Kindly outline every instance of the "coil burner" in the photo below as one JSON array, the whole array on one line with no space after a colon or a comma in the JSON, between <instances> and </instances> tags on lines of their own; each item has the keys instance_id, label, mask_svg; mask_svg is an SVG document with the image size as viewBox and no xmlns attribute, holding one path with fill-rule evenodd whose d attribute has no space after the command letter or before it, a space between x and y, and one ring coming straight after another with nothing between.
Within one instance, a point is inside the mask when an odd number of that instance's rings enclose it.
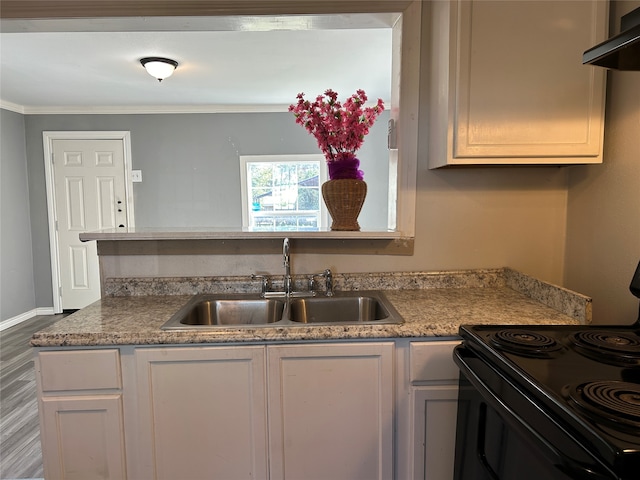
<instances>
[{"instance_id":1,"label":"coil burner","mask_svg":"<svg viewBox=\"0 0 640 480\"><path fill-rule=\"evenodd\" d=\"M623 366L636 365L640 365L640 336L633 333L617 332L602 330L584 330L571 334L569 337L578 352L595 360L602 361L611 364Z\"/></svg>"},{"instance_id":2,"label":"coil burner","mask_svg":"<svg viewBox=\"0 0 640 480\"><path fill-rule=\"evenodd\" d=\"M580 409L607 423L627 427L636 432L640 429L640 384L616 381L600 381L565 387L565 394L572 403Z\"/></svg>"},{"instance_id":3,"label":"coil burner","mask_svg":"<svg viewBox=\"0 0 640 480\"><path fill-rule=\"evenodd\" d=\"M548 358L552 356L563 348L556 340L546 335L540 333L527 330L506 329L500 330L491 335L490 340L494 346L505 351L524 356Z\"/></svg>"}]
</instances>

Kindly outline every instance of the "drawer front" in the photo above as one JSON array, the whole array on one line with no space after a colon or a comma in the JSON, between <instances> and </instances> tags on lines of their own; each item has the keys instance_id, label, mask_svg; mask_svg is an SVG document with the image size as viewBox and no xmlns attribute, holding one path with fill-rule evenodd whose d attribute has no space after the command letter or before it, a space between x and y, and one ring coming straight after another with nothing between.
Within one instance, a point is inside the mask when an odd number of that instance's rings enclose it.
<instances>
[{"instance_id":1,"label":"drawer front","mask_svg":"<svg viewBox=\"0 0 640 480\"><path fill-rule=\"evenodd\" d=\"M411 382L436 381L444 381L457 382L459 374L459 370L453 359L453 348L461 342L457 341L434 341L432 342L411 342L409 351L410 359L409 373Z\"/></svg>"},{"instance_id":2,"label":"drawer front","mask_svg":"<svg viewBox=\"0 0 640 480\"><path fill-rule=\"evenodd\" d=\"M41 387L43 392L104 389L122 389L122 384L119 353L118 349L100 350L48 351L38 353L39 360Z\"/></svg>"}]
</instances>

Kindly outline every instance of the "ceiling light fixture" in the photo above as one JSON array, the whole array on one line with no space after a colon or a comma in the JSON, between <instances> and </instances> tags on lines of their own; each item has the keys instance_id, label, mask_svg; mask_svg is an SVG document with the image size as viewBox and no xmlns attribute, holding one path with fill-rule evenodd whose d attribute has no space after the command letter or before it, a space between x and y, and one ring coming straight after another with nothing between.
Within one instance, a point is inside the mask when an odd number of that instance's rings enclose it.
<instances>
[{"instance_id":1,"label":"ceiling light fixture","mask_svg":"<svg viewBox=\"0 0 640 480\"><path fill-rule=\"evenodd\" d=\"M164 79L172 75L178 65L178 62L167 58L157 57L145 57L139 61L149 74L155 78L160 82Z\"/></svg>"}]
</instances>

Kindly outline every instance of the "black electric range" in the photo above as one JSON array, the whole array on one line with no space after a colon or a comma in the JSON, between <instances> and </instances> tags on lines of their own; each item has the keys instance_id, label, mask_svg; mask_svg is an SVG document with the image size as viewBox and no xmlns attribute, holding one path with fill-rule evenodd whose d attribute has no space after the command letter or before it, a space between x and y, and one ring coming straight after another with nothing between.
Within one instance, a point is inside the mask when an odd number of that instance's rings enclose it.
<instances>
[{"instance_id":1,"label":"black electric range","mask_svg":"<svg viewBox=\"0 0 640 480\"><path fill-rule=\"evenodd\" d=\"M627 327L565 326L462 326L459 331L464 343L455 350L454 358L461 370L456 457L456 480L479 479L636 479L640 478L640 326Z\"/></svg>"}]
</instances>

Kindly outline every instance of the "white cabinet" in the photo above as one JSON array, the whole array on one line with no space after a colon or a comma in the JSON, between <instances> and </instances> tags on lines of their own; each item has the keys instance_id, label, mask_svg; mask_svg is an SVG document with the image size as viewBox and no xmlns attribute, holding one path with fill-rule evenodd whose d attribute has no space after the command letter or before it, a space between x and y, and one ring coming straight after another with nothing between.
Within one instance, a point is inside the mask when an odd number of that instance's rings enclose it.
<instances>
[{"instance_id":1,"label":"white cabinet","mask_svg":"<svg viewBox=\"0 0 640 480\"><path fill-rule=\"evenodd\" d=\"M393 477L393 388L394 342L371 343L258 346L229 346L136 348L138 435L137 475L151 479L201 478L244 479L346 479L386 480Z\"/></svg>"},{"instance_id":2,"label":"white cabinet","mask_svg":"<svg viewBox=\"0 0 640 480\"><path fill-rule=\"evenodd\" d=\"M374 343L358 343L268 346L269 395L269 423L271 480L328 480L376 480L387 480L393 478L394 397L394 342L378 342Z\"/></svg>"},{"instance_id":3,"label":"white cabinet","mask_svg":"<svg viewBox=\"0 0 640 480\"><path fill-rule=\"evenodd\" d=\"M41 434L45 479L54 480L127 479L126 465L122 386L119 350L115 349L96 350L42 351L35 358L40 417Z\"/></svg>"},{"instance_id":4,"label":"white cabinet","mask_svg":"<svg viewBox=\"0 0 640 480\"><path fill-rule=\"evenodd\" d=\"M397 351L398 357L398 443L397 478L433 480L453 479L457 408L458 377L459 371L453 360L453 349L460 342L456 341L433 341L429 342L413 341L399 342Z\"/></svg>"},{"instance_id":5,"label":"white cabinet","mask_svg":"<svg viewBox=\"0 0 640 480\"><path fill-rule=\"evenodd\" d=\"M189 479L356 480L424 478L438 480L449 478L452 471L458 372L450 356L457 341L397 340L286 344L128 347L87 350L39 350L36 358L46 479Z\"/></svg>"},{"instance_id":6,"label":"white cabinet","mask_svg":"<svg viewBox=\"0 0 640 480\"><path fill-rule=\"evenodd\" d=\"M481 0L454 0L449 2L430 2L430 9L425 9L423 31L428 39L423 59L423 73L428 79L427 102L422 104L429 110L429 167L434 168L452 165L566 164L602 163L605 87L605 69L581 65L582 51L606 39L609 3L601 0L512 2Z\"/></svg>"},{"instance_id":7,"label":"white cabinet","mask_svg":"<svg viewBox=\"0 0 640 480\"><path fill-rule=\"evenodd\" d=\"M138 460L137 471L140 478L173 480L178 479L267 479L267 421L265 389L265 362L264 346L234 346L194 347L137 348L135 354L136 358L139 429Z\"/></svg>"}]
</instances>

